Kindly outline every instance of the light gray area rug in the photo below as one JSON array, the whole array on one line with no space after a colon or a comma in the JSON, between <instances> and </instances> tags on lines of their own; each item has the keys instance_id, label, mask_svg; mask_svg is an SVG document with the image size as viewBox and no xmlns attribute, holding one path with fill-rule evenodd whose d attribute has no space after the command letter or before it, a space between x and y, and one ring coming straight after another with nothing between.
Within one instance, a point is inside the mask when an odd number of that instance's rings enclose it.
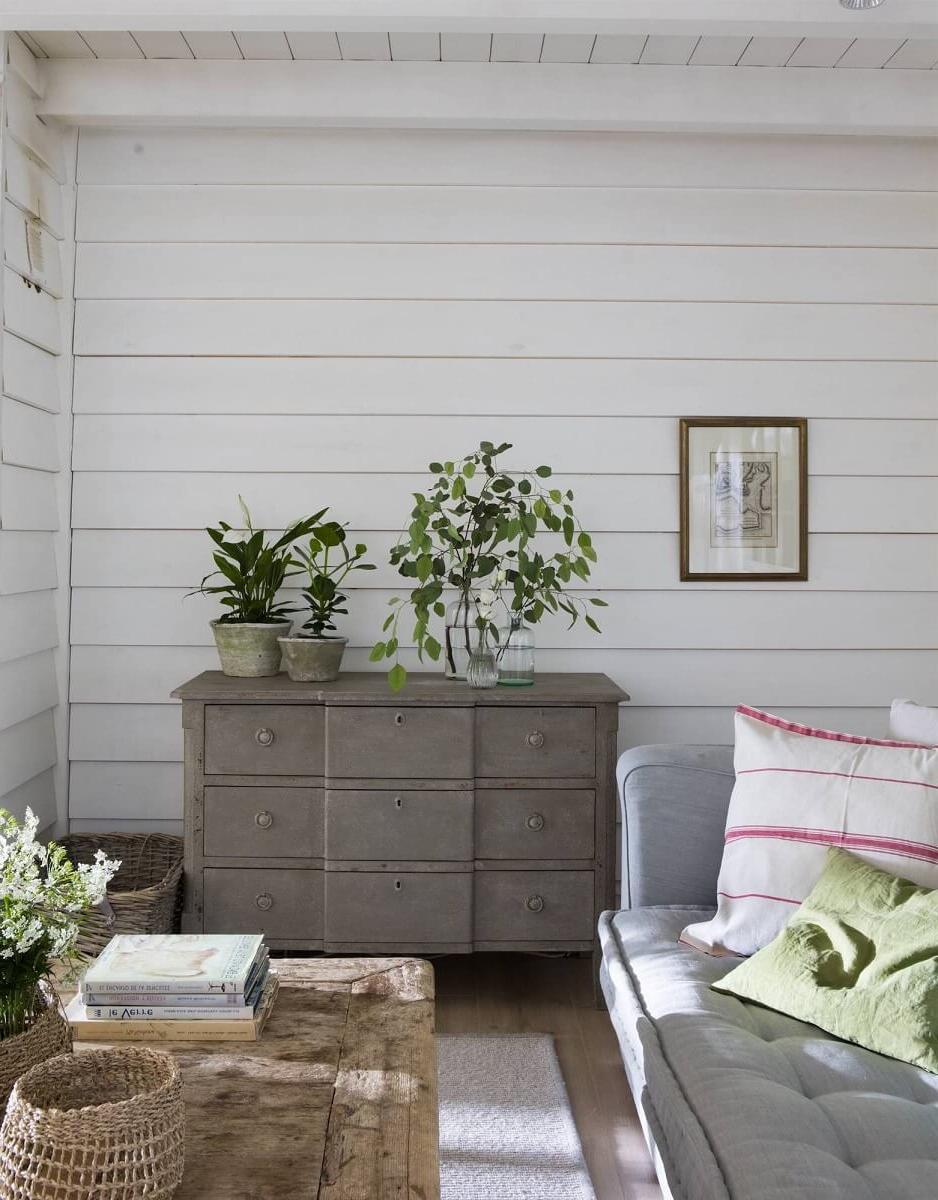
<instances>
[{"instance_id":1,"label":"light gray area rug","mask_svg":"<svg viewBox=\"0 0 938 1200\"><path fill-rule=\"evenodd\" d=\"M595 1200L551 1035L520 1035L516 1036L442 1036L438 1038L439 1077L441 1200Z\"/></svg>"}]
</instances>

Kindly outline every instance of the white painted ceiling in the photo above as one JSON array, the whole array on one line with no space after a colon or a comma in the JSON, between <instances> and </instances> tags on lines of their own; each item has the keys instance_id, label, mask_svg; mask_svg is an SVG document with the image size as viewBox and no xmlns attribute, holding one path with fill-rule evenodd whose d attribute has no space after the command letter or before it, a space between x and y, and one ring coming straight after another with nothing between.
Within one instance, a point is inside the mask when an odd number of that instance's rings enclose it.
<instances>
[{"instance_id":1,"label":"white painted ceiling","mask_svg":"<svg viewBox=\"0 0 938 1200\"><path fill-rule=\"evenodd\" d=\"M935 69L938 65L938 38L781 36L573 33L376 32L184 31L54 31L44 30L20 33L24 41L38 58L163 59L190 59L468 61L718 66Z\"/></svg>"}]
</instances>

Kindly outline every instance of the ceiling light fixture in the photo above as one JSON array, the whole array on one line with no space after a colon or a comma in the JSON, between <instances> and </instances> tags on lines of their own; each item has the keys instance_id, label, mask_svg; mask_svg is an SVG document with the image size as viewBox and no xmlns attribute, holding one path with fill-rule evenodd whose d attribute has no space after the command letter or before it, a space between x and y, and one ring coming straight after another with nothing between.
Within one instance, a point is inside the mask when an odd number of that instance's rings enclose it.
<instances>
[{"instance_id":1,"label":"ceiling light fixture","mask_svg":"<svg viewBox=\"0 0 938 1200\"><path fill-rule=\"evenodd\" d=\"M867 10L875 8L882 4L884 0L840 0L840 4L845 8L851 10Z\"/></svg>"}]
</instances>

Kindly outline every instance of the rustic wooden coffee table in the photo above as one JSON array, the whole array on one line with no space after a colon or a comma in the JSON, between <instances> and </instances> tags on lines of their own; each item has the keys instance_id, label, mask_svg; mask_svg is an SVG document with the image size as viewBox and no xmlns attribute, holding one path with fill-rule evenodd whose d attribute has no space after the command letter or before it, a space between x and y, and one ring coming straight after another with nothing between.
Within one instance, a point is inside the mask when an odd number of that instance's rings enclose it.
<instances>
[{"instance_id":1,"label":"rustic wooden coffee table","mask_svg":"<svg viewBox=\"0 0 938 1200\"><path fill-rule=\"evenodd\" d=\"M152 1043L174 1054L183 1072L187 1125L185 1176L174 1200L439 1200L438 1127L433 973L429 963L413 959L358 958L354 959L274 959L280 979L279 995L259 1043ZM76 1052L97 1044L76 1042Z\"/></svg>"}]
</instances>

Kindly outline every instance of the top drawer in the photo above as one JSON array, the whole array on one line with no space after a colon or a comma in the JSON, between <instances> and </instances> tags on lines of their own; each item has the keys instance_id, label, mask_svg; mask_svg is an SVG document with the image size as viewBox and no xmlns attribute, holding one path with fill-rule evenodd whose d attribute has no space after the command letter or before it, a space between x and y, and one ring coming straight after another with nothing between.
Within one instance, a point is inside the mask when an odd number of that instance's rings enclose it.
<instances>
[{"instance_id":1,"label":"top drawer","mask_svg":"<svg viewBox=\"0 0 938 1200\"><path fill-rule=\"evenodd\" d=\"M205 774L301 775L318 776L323 774L323 740L324 719L322 706L263 705L205 705Z\"/></svg>"},{"instance_id":2,"label":"top drawer","mask_svg":"<svg viewBox=\"0 0 938 1200\"><path fill-rule=\"evenodd\" d=\"M595 714L593 708L581 707L510 708L490 706L477 709L477 776L481 778L592 778L595 773Z\"/></svg>"},{"instance_id":3,"label":"top drawer","mask_svg":"<svg viewBox=\"0 0 938 1200\"><path fill-rule=\"evenodd\" d=\"M394 779L472 779L472 709L455 707L355 707L329 706L327 712L327 770L329 778Z\"/></svg>"}]
</instances>

